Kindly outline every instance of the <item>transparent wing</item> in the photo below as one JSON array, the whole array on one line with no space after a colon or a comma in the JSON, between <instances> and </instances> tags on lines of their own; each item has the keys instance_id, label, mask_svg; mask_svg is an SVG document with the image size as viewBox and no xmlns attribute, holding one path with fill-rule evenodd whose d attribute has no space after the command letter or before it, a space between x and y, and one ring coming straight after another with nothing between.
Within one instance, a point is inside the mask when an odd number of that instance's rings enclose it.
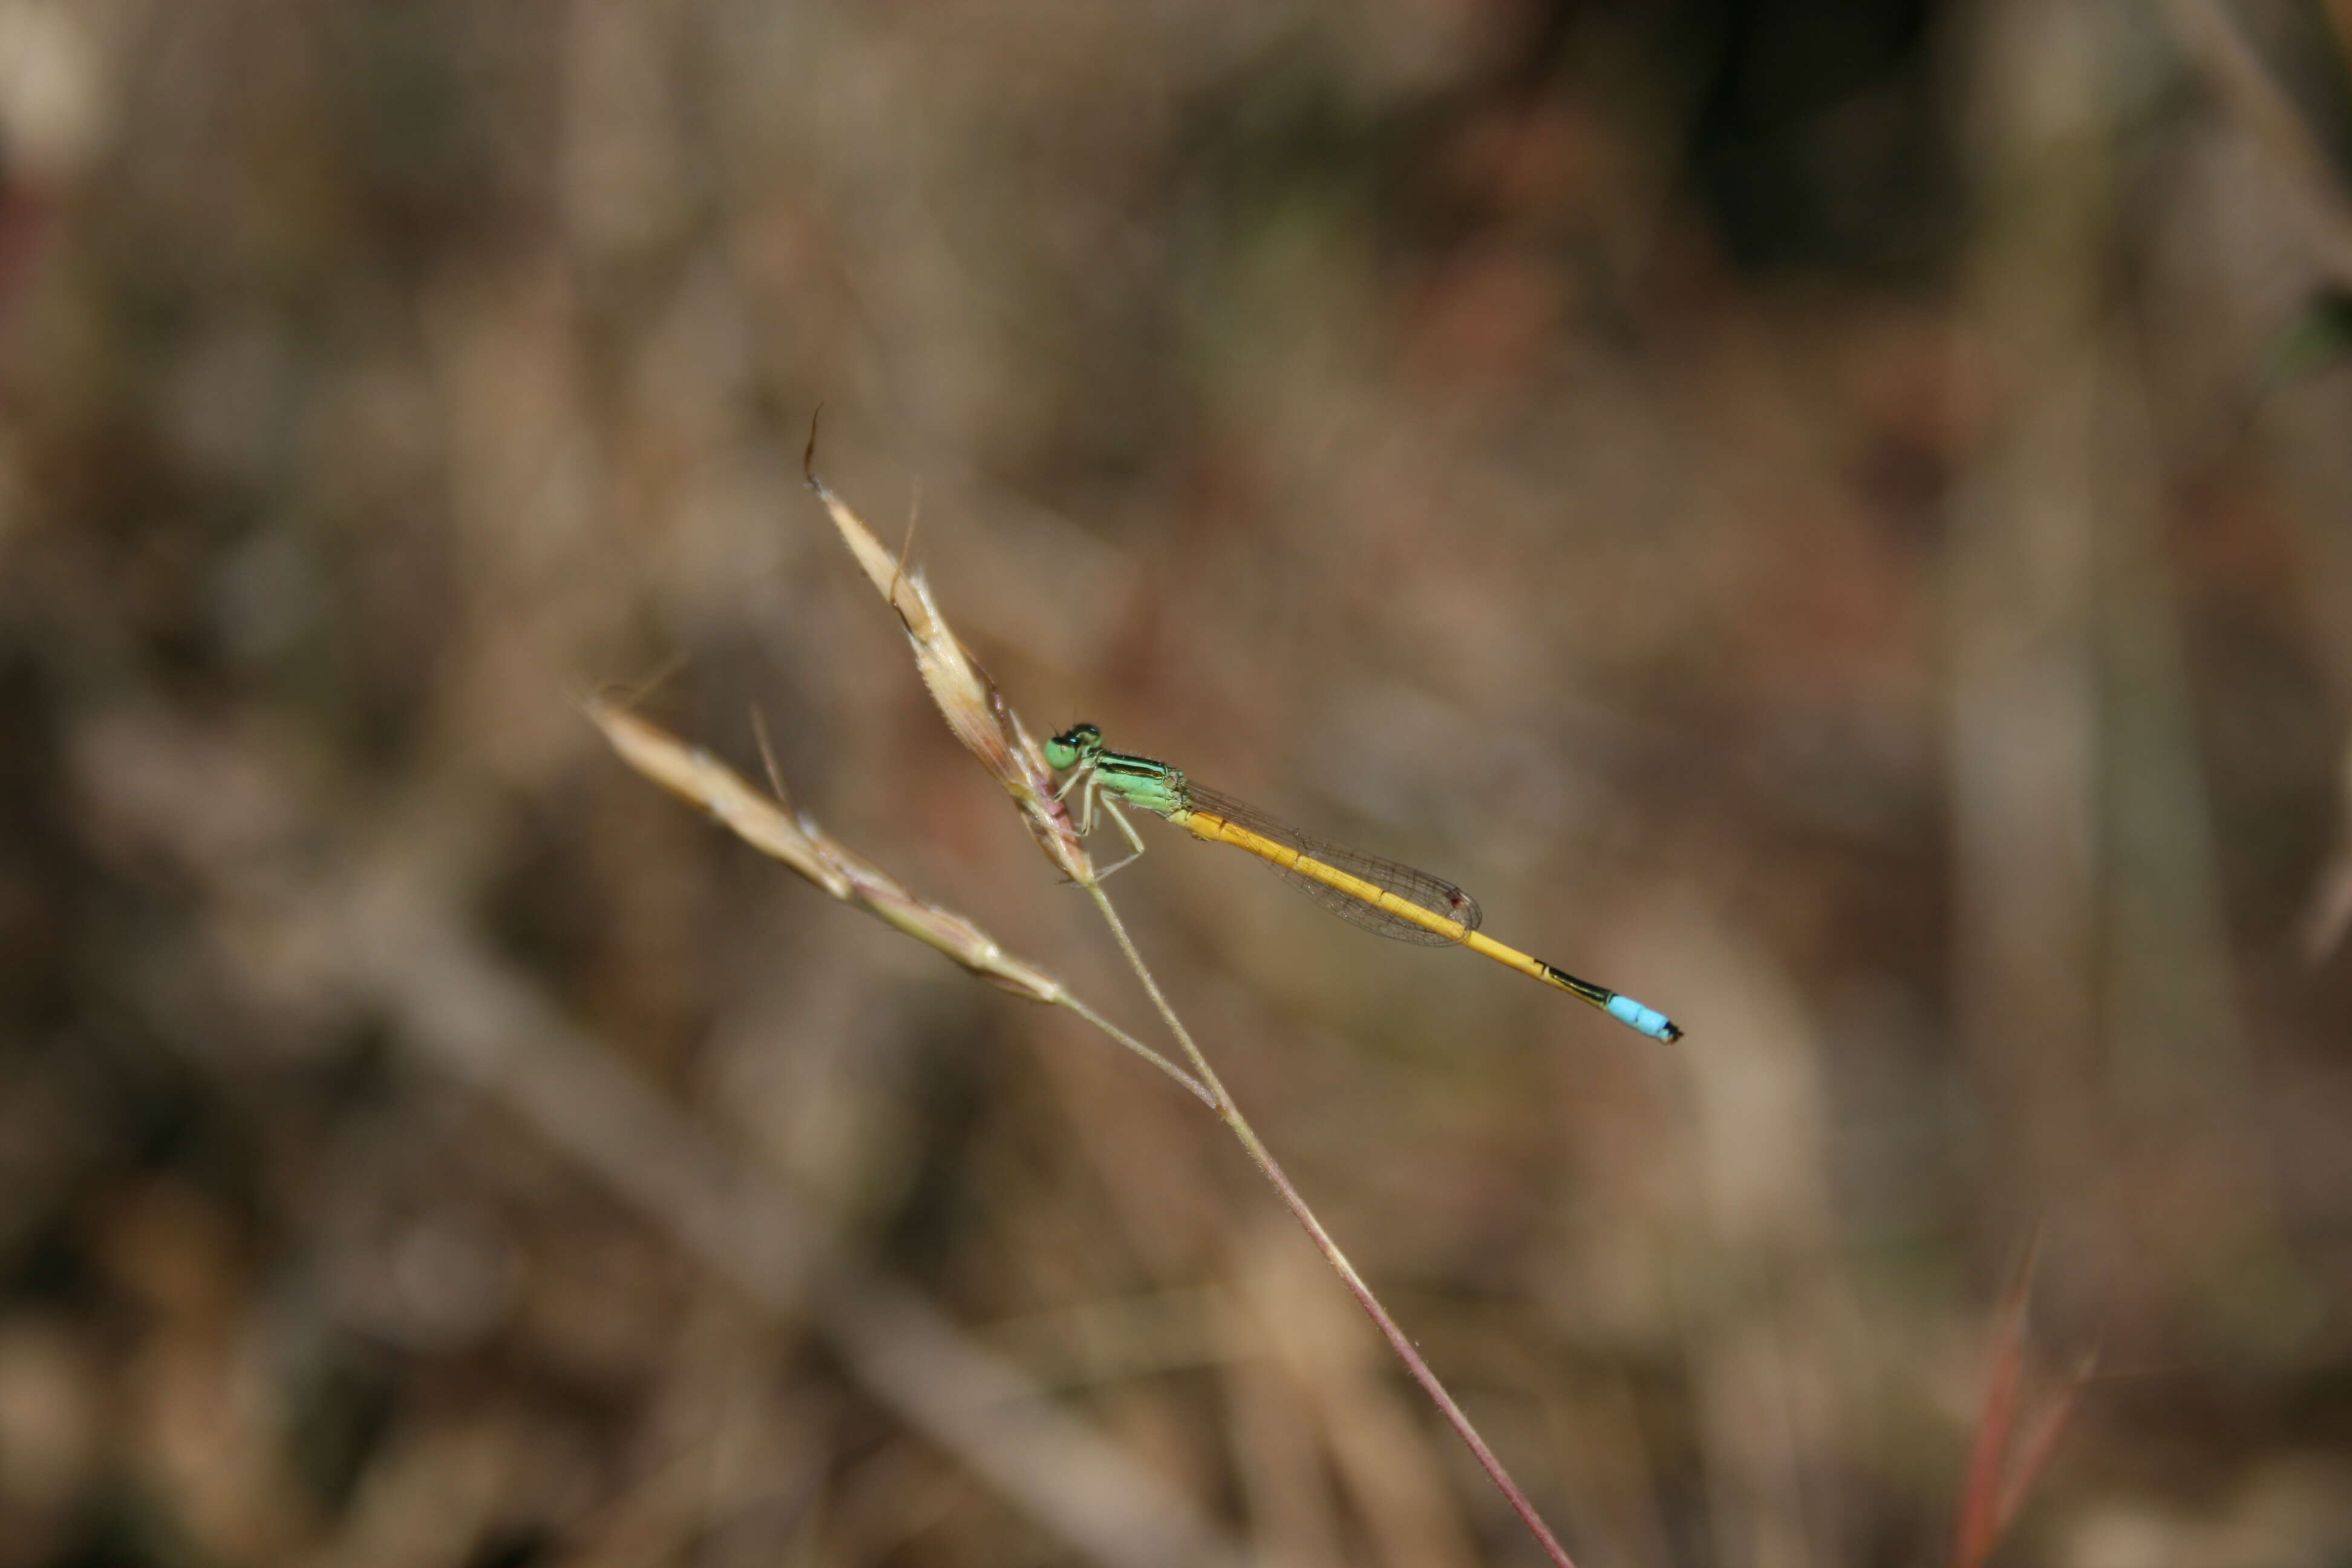
<instances>
[{"instance_id":1,"label":"transparent wing","mask_svg":"<svg viewBox=\"0 0 2352 1568\"><path fill-rule=\"evenodd\" d=\"M1383 889L1471 931L1478 928L1484 917L1477 902L1459 887L1419 870L1306 835L1240 801L1197 784L1188 785L1194 809L1213 815ZM1349 922L1385 937L1421 945L1452 946L1457 939L1423 928L1300 872L1270 861L1263 862L1268 869L1318 904Z\"/></svg>"}]
</instances>

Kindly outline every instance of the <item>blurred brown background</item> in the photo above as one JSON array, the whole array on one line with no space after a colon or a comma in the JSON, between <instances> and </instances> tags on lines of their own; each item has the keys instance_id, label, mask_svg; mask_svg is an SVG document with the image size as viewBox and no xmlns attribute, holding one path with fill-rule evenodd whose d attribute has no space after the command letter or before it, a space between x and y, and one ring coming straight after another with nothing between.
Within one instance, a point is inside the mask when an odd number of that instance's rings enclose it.
<instances>
[{"instance_id":1,"label":"blurred brown background","mask_svg":"<svg viewBox=\"0 0 2352 1568\"><path fill-rule=\"evenodd\" d=\"M1471 887L1495 934L1672 1012L1689 1037L1668 1050L1485 963L1376 941L1162 825L1113 889L1167 986L1300 1184L1588 1568L1943 1562L2006 1284L2034 1241L2033 1398L2101 1352L2010 1558L2108 1568L2352 1562L2352 896L2345 711L2352 695L2352 117L2346 5L1392 0L1367 6L418 0L5 0L0 66L0 1568L608 1564L1533 1562L1528 1542L1213 1118L1103 1039L835 905L624 769L575 705L605 681L652 681L644 713L757 773L756 713L797 801L835 834L1142 1031L1150 1018L1106 936L931 712L894 626L800 484L800 444L822 398L826 478L894 540L920 489L914 559L1034 731L1078 719L1303 823Z\"/></svg>"}]
</instances>

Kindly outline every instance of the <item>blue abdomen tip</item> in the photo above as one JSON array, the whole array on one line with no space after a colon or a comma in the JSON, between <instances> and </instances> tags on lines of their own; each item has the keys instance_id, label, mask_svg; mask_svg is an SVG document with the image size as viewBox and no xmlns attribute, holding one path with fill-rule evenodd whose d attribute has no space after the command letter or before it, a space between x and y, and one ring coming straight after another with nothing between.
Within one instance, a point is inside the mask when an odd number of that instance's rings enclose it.
<instances>
[{"instance_id":1,"label":"blue abdomen tip","mask_svg":"<svg viewBox=\"0 0 2352 1568\"><path fill-rule=\"evenodd\" d=\"M1613 1017L1642 1033L1663 1041L1672 1042L1680 1037L1681 1031L1664 1015L1627 996L1620 994L1612 997L1605 1010Z\"/></svg>"}]
</instances>

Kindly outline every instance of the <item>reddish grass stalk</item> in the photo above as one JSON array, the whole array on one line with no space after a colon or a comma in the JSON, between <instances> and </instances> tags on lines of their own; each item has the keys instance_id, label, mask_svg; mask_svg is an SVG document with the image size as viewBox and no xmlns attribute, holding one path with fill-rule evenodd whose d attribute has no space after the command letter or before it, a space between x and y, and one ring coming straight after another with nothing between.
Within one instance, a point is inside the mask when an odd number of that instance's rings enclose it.
<instances>
[{"instance_id":1,"label":"reddish grass stalk","mask_svg":"<svg viewBox=\"0 0 2352 1568\"><path fill-rule=\"evenodd\" d=\"M2096 1351L2079 1364L2021 1443L2017 1435L2027 1360L2030 1289L2039 1242L2030 1245L2004 1297L1996 1324L1988 1386L1964 1481L1952 1556L1955 1568L1979 1568L2010 1529L2047 1466L2095 1367Z\"/></svg>"}]
</instances>

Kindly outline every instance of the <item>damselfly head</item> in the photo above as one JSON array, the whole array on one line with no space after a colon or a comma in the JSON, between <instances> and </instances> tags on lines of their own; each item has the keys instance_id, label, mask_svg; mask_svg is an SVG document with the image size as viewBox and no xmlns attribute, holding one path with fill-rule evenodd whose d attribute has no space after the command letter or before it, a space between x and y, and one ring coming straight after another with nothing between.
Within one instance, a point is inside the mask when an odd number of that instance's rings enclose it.
<instances>
[{"instance_id":1,"label":"damselfly head","mask_svg":"<svg viewBox=\"0 0 2352 1568\"><path fill-rule=\"evenodd\" d=\"M1081 722L1047 742L1044 749L1047 765L1058 773L1093 761L1102 752L1102 736L1098 728L1091 722Z\"/></svg>"}]
</instances>

